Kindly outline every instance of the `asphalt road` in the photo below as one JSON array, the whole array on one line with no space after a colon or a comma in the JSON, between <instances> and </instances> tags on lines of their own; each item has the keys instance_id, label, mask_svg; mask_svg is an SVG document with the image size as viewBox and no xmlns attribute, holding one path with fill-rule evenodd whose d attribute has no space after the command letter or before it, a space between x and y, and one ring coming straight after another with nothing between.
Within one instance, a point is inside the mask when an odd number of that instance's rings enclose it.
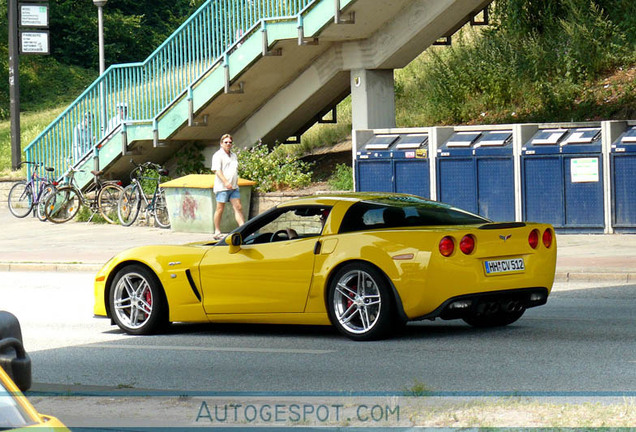
<instances>
[{"instance_id":1,"label":"asphalt road","mask_svg":"<svg viewBox=\"0 0 636 432\"><path fill-rule=\"evenodd\" d=\"M148 337L134 337L123 334L107 320L92 318L92 273L0 272L1 307L16 314L21 322L26 347L33 361L34 389L113 389L165 390L179 392L401 392L424 389L442 392L612 392L633 391L636 387L636 313L633 307L636 285L596 287L572 284L557 284L547 305L527 311L521 320L508 327L488 330L474 329L457 320L411 323L405 332L390 340L355 344L328 327L235 325L173 325L168 334Z\"/></svg>"}]
</instances>

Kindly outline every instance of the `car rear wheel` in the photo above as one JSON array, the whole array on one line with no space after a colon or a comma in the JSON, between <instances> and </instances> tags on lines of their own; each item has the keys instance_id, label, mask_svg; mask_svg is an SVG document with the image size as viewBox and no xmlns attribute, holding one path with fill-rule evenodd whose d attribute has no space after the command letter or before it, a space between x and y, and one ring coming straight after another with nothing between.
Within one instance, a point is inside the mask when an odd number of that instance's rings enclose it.
<instances>
[{"instance_id":1,"label":"car rear wheel","mask_svg":"<svg viewBox=\"0 0 636 432\"><path fill-rule=\"evenodd\" d=\"M503 310L501 309L493 313L475 314L470 315L463 318L466 323L474 327L481 327L479 328L505 326L513 323L522 317L526 309L514 310Z\"/></svg>"},{"instance_id":2,"label":"car rear wheel","mask_svg":"<svg viewBox=\"0 0 636 432\"><path fill-rule=\"evenodd\" d=\"M109 294L109 302L111 315L117 325L128 334L137 335L154 334L167 324L167 306L161 285L154 273L144 267L137 265L130 265L121 269L116 275Z\"/></svg>"},{"instance_id":3,"label":"car rear wheel","mask_svg":"<svg viewBox=\"0 0 636 432\"><path fill-rule=\"evenodd\" d=\"M328 314L333 325L343 334L351 339L361 341L380 339L387 336L390 330L394 315L394 309L393 300L388 283L382 274L372 266L364 263L356 263L344 266L334 276L330 284L328 299Z\"/></svg>"}]
</instances>

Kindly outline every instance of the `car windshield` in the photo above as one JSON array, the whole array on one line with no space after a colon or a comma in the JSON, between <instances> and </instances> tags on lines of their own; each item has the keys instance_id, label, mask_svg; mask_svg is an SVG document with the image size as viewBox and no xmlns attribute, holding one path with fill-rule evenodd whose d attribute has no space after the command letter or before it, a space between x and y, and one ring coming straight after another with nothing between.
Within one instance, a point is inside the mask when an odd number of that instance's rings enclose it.
<instances>
[{"instance_id":1,"label":"car windshield","mask_svg":"<svg viewBox=\"0 0 636 432\"><path fill-rule=\"evenodd\" d=\"M427 200L412 196L395 196L359 202L351 206L344 217L339 232L342 233L372 229L406 227L481 224L490 222L488 219L445 204Z\"/></svg>"},{"instance_id":2,"label":"car windshield","mask_svg":"<svg viewBox=\"0 0 636 432\"><path fill-rule=\"evenodd\" d=\"M5 388L0 380L0 430L4 430L23 427L35 424L35 423L25 411L16 399L14 394Z\"/></svg>"}]
</instances>

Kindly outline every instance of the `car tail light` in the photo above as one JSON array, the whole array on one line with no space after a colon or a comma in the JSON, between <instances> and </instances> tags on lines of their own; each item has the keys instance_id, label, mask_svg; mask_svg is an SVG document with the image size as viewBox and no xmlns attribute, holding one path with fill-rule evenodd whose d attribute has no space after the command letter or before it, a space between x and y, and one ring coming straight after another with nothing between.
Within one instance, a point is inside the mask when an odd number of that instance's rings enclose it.
<instances>
[{"instance_id":1,"label":"car tail light","mask_svg":"<svg viewBox=\"0 0 636 432\"><path fill-rule=\"evenodd\" d=\"M463 237L460 242L460 249L463 253L467 255L471 254L474 250L475 244L475 240L473 236L469 234Z\"/></svg>"},{"instance_id":2,"label":"car tail light","mask_svg":"<svg viewBox=\"0 0 636 432\"><path fill-rule=\"evenodd\" d=\"M536 249L538 245L539 239L539 230L537 229L533 229L535 230L532 230L528 238L529 245L534 249Z\"/></svg>"},{"instance_id":3,"label":"car tail light","mask_svg":"<svg viewBox=\"0 0 636 432\"><path fill-rule=\"evenodd\" d=\"M542 237L543 243L546 248L550 248L552 244L553 239L553 235L551 229L546 229L546 231L544 232Z\"/></svg>"},{"instance_id":4,"label":"car tail light","mask_svg":"<svg viewBox=\"0 0 636 432\"><path fill-rule=\"evenodd\" d=\"M452 237L448 236L447 236L443 238L442 238L439 244L439 250L442 255L446 257L449 257L454 251L454 241Z\"/></svg>"}]
</instances>

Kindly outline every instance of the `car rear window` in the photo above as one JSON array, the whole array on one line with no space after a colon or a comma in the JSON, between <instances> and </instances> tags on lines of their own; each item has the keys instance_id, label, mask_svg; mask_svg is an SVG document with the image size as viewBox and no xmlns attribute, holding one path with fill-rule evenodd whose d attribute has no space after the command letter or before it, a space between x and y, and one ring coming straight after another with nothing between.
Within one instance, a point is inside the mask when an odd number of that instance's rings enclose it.
<instances>
[{"instance_id":1,"label":"car rear window","mask_svg":"<svg viewBox=\"0 0 636 432\"><path fill-rule=\"evenodd\" d=\"M351 206L345 215L339 230L340 233L359 231L371 229L378 229L406 227L454 225L466 225L487 223L491 221L482 217L445 204L413 197L389 197L370 201L361 201Z\"/></svg>"}]
</instances>

